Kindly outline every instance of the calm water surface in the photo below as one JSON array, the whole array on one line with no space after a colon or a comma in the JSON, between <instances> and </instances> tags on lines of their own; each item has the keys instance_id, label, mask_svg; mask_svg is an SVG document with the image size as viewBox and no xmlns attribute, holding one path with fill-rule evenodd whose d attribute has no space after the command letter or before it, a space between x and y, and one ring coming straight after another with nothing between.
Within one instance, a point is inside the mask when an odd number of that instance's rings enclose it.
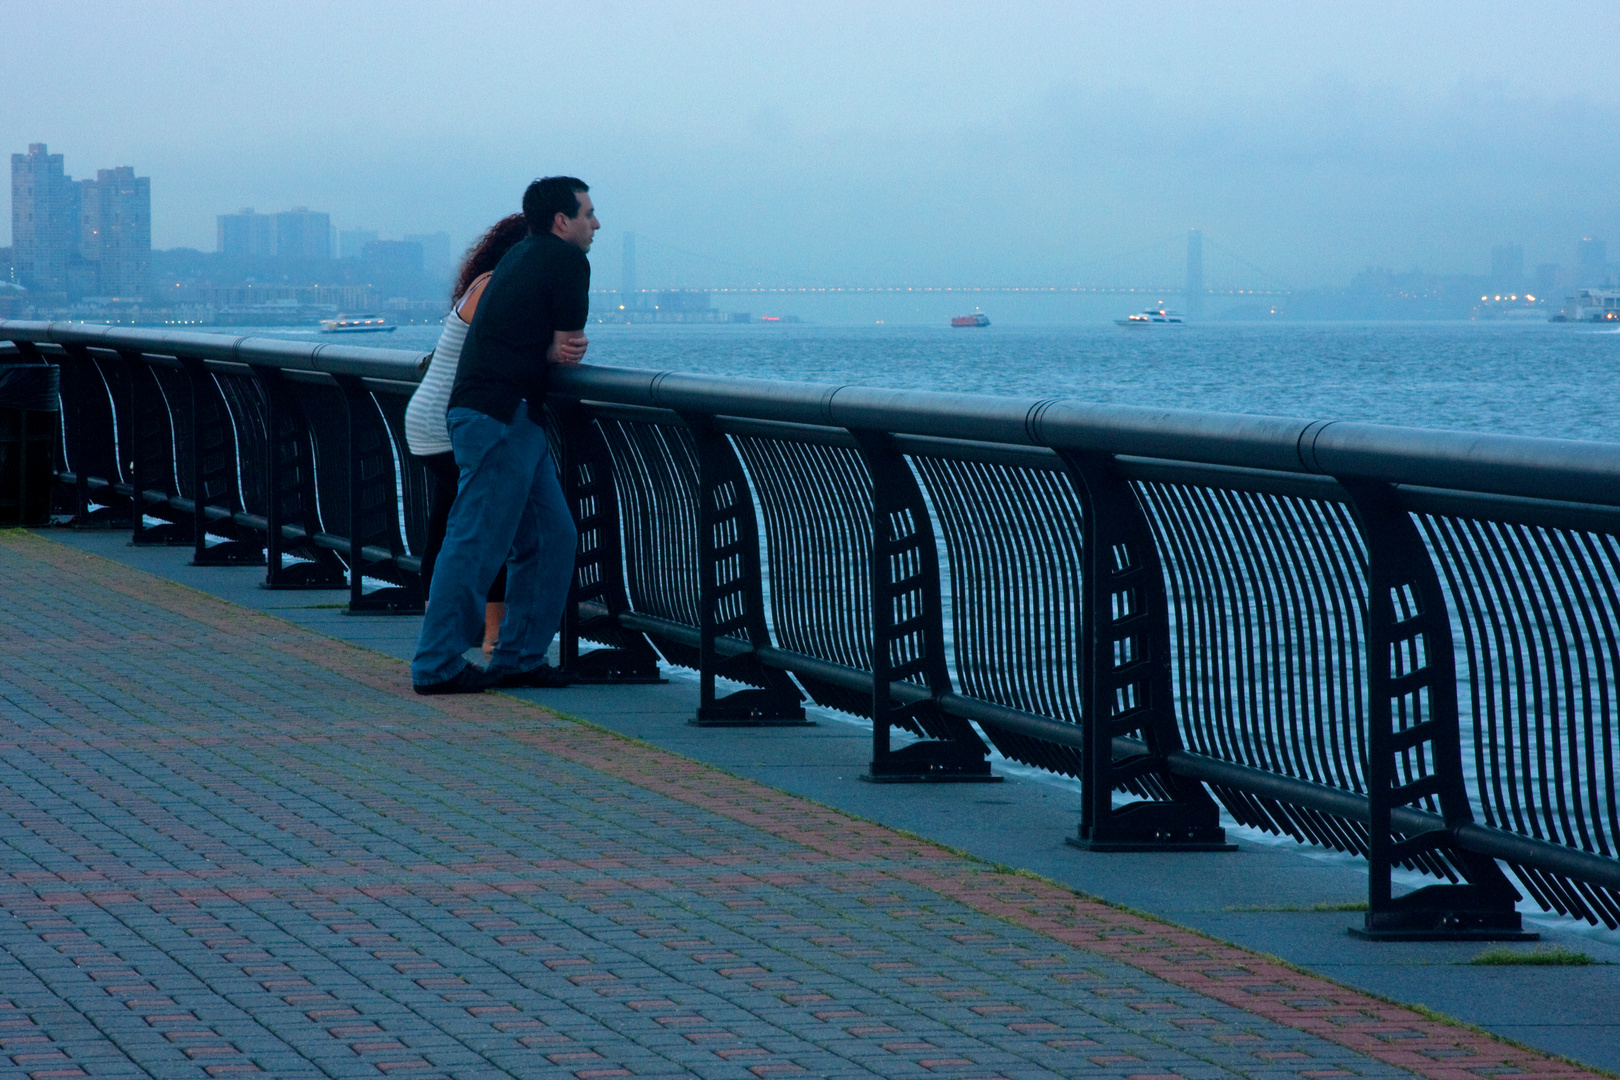
<instances>
[{"instance_id":1,"label":"calm water surface","mask_svg":"<svg viewBox=\"0 0 1620 1080\"><path fill-rule=\"evenodd\" d=\"M1097 402L1178 407L1620 441L1620 331L1555 324L1431 323L1303 324L1219 324L1133 329L1104 325L1019 328L748 326L590 326L590 363L727 375L1044 397L1061 396ZM437 340L437 326L406 326L391 334L348 337L343 343L426 350ZM250 330L246 333L324 342L339 340L304 330Z\"/></svg>"},{"instance_id":2,"label":"calm water surface","mask_svg":"<svg viewBox=\"0 0 1620 1080\"><path fill-rule=\"evenodd\" d=\"M1097 326L953 328L770 326L591 326L591 363L725 375L1046 397L1061 396L1100 402L1342 419L1544 436L1620 441L1620 332L1552 324L1395 323L1223 324L1144 329ZM437 326L414 326L388 334L345 338L343 343L426 350L438 339ZM1620 936L1542 913L1525 903L1530 920L1620 943ZM995 757L997 771L1079 790L1071 781ZM1251 841L1294 848L1294 841L1238 827L1223 814L1224 824ZM305 329L251 330L249 334L334 342ZM1362 869L1361 860L1318 849L1314 857ZM1409 886L1429 884L1429 879L1397 870L1396 879ZM830 711L816 710L825 720L851 719ZM1465 769L1471 772L1472 752L1465 746Z\"/></svg>"}]
</instances>

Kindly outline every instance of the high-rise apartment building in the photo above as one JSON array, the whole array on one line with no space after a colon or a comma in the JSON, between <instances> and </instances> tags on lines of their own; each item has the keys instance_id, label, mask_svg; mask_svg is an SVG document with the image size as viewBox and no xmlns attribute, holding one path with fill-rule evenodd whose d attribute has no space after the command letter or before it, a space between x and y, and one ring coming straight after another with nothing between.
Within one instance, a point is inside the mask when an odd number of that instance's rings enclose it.
<instances>
[{"instance_id":1,"label":"high-rise apartment building","mask_svg":"<svg viewBox=\"0 0 1620 1080\"><path fill-rule=\"evenodd\" d=\"M66 290L70 298L99 295L101 291L99 278L101 233L99 200L96 179L75 180L67 177L66 201L68 220L75 224L76 232L69 240L66 267Z\"/></svg>"},{"instance_id":2,"label":"high-rise apartment building","mask_svg":"<svg viewBox=\"0 0 1620 1080\"><path fill-rule=\"evenodd\" d=\"M234 214L217 215L217 251L230 256L278 256L301 259L326 260L332 257L331 227L329 214L312 212L306 207L296 207L289 211L261 215L247 207Z\"/></svg>"},{"instance_id":3,"label":"high-rise apartment building","mask_svg":"<svg viewBox=\"0 0 1620 1080\"><path fill-rule=\"evenodd\" d=\"M1578 242L1576 259L1577 271L1582 280L1576 282L1577 286L1606 284L1610 275L1610 269L1607 262L1605 241L1600 239L1584 238Z\"/></svg>"},{"instance_id":4,"label":"high-rise apartment building","mask_svg":"<svg viewBox=\"0 0 1620 1080\"><path fill-rule=\"evenodd\" d=\"M358 259L363 257L365 245L379 240L379 234L377 230L372 230L358 228L339 231L340 257L347 259Z\"/></svg>"},{"instance_id":5,"label":"high-rise apartment building","mask_svg":"<svg viewBox=\"0 0 1620 1080\"><path fill-rule=\"evenodd\" d=\"M64 172L62 155L50 155L45 144L30 144L27 154L12 154L12 183L14 258L19 283L41 294L64 293L73 297L96 295L136 298L149 294L151 255L150 178L136 177L130 165L99 171L96 179L75 182Z\"/></svg>"},{"instance_id":6,"label":"high-rise apartment building","mask_svg":"<svg viewBox=\"0 0 1620 1080\"><path fill-rule=\"evenodd\" d=\"M229 256L266 256L275 254L275 215L259 215L251 208L243 208L238 213L217 215L217 251Z\"/></svg>"},{"instance_id":7,"label":"high-rise apartment building","mask_svg":"<svg viewBox=\"0 0 1620 1080\"><path fill-rule=\"evenodd\" d=\"M151 217L150 178L135 176L132 166L99 170L92 188L87 180L81 190L81 220L92 217L89 207L93 203L94 237L99 242L95 251L100 294L108 297L129 298L149 295L151 283ZM83 257L89 259L89 252L81 246Z\"/></svg>"},{"instance_id":8,"label":"high-rise apartment building","mask_svg":"<svg viewBox=\"0 0 1620 1080\"><path fill-rule=\"evenodd\" d=\"M326 260L332 258L331 227L329 214L310 211L307 207L295 207L289 211L277 213L275 217L275 254L282 257L312 260Z\"/></svg>"},{"instance_id":9,"label":"high-rise apartment building","mask_svg":"<svg viewBox=\"0 0 1620 1080\"><path fill-rule=\"evenodd\" d=\"M419 244L422 249L423 255L423 268L427 273L436 277L447 277L453 274L456 268L456 262L449 234L443 231L426 234L407 234L402 238L407 242Z\"/></svg>"},{"instance_id":10,"label":"high-rise apartment building","mask_svg":"<svg viewBox=\"0 0 1620 1080\"><path fill-rule=\"evenodd\" d=\"M1515 293L1522 289L1524 277L1523 245L1513 244L1494 246L1491 251L1491 264L1490 287L1500 292Z\"/></svg>"},{"instance_id":11,"label":"high-rise apartment building","mask_svg":"<svg viewBox=\"0 0 1620 1080\"><path fill-rule=\"evenodd\" d=\"M67 292L67 256L77 249L78 222L71 215L73 196L70 179L64 174L63 155L49 153L45 143L29 144L27 154L12 154L12 219L13 257L20 284L32 290L46 293Z\"/></svg>"},{"instance_id":12,"label":"high-rise apartment building","mask_svg":"<svg viewBox=\"0 0 1620 1080\"><path fill-rule=\"evenodd\" d=\"M1561 264L1547 263L1537 264L1535 284L1536 295L1545 300L1555 300L1564 282L1564 269Z\"/></svg>"},{"instance_id":13,"label":"high-rise apartment building","mask_svg":"<svg viewBox=\"0 0 1620 1080\"><path fill-rule=\"evenodd\" d=\"M375 270L386 273L416 275L421 274L424 268L422 245L417 242L378 240L366 244L361 257Z\"/></svg>"}]
</instances>

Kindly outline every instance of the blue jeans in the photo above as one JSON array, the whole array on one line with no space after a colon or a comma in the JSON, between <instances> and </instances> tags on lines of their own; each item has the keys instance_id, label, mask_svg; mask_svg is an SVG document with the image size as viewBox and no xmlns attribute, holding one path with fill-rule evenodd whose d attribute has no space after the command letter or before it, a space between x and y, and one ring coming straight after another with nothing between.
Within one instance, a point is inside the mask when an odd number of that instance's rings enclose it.
<instances>
[{"instance_id":1,"label":"blue jeans","mask_svg":"<svg viewBox=\"0 0 1620 1080\"><path fill-rule=\"evenodd\" d=\"M424 685L452 678L467 664L461 654L483 640L485 595L504 561L508 565L506 613L490 663L492 672L526 671L541 663L558 628L574 572L577 532L559 483L544 430L529 418L527 403L520 403L509 425L476 410L457 408L448 411L447 420L459 475L458 489L432 579L427 607L411 669L414 684Z\"/></svg>"}]
</instances>

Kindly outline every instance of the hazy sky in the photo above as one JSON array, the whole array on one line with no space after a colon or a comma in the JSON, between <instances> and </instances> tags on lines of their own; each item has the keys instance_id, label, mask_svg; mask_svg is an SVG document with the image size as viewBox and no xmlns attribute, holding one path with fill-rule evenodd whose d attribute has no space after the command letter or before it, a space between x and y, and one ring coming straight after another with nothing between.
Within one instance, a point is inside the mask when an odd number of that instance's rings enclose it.
<instances>
[{"instance_id":1,"label":"hazy sky","mask_svg":"<svg viewBox=\"0 0 1620 1080\"><path fill-rule=\"evenodd\" d=\"M1 0L0 125L6 153L44 140L76 177L124 163L153 178L153 245L214 248L216 214L249 205L263 213L301 204L329 212L338 228L373 227L387 237L446 229L459 244L508 211L532 176L567 171L589 181L605 227L593 256L599 285L616 285L622 231L639 234L643 284L838 283L1114 283L1172 268L1187 228L1206 230L1210 284L1337 284L1365 266L1482 273L1494 243L1523 243L1527 264L1570 261L1580 236L1604 237L1620 263L1620 3L1434 2L961 3L901 0L812 3L441 3Z\"/></svg>"}]
</instances>

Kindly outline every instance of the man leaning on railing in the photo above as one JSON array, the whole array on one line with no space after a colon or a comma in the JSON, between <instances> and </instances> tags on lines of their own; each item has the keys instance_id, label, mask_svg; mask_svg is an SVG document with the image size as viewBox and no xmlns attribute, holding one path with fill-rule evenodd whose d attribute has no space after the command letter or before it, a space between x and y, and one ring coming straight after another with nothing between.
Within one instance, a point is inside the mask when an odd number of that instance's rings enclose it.
<instances>
[{"instance_id":1,"label":"man leaning on railing","mask_svg":"<svg viewBox=\"0 0 1620 1080\"><path fill-rule=\"evenodd\" d=\"M504 257L494 271L470 327L446 418L460 482L430 588L428 604L411 670L415 691L425 694L476 693L492 687L553 687L569 685L572 675L543 661L558 628L573 572L577 533L552 461L542 419L547 363L578 363L585 354L590 268L586 256L598 225L586 184L572 177L549 177L530 183L522 201L531 234ZM462 654L484 638L484 596L504 561L508 565L507 610L487 670L464 660Z\"/></svg>"}]
</instances>

